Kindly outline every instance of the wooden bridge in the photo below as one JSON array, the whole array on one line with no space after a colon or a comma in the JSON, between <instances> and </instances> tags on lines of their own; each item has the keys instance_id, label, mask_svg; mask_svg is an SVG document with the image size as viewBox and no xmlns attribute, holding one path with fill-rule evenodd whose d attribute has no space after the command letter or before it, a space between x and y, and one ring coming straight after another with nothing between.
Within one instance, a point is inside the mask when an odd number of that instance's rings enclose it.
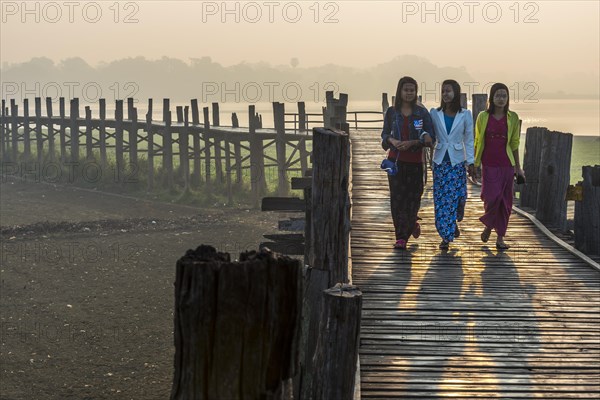
<instances>
[{"instance_id":1,"label":"wooden bridge","mask_svg":"<svg viewBox=\"0 0 600 400\"><path fill-rule=\"evenodd\" d=\"M461 225L461 235L445 253L438 249L440 239L435 229L431 183L426 186L421 207L422 236L417 240L411 239L406 252L393 249L394 237L390 215L387 176L378 169L382 154L377 131L352 131L352 228L351 239L352 283L362 289L363 297L360 348L361 397L365 399L378 398L550 398L600 398L600 271L549 239L529 219L513 213L506 239L511 248L500 253L494 247L495 233L486 245L480 241L482 225L477 219L484 212L478 186L470 186L465 218Z\"/></svg>"}]
</instances>

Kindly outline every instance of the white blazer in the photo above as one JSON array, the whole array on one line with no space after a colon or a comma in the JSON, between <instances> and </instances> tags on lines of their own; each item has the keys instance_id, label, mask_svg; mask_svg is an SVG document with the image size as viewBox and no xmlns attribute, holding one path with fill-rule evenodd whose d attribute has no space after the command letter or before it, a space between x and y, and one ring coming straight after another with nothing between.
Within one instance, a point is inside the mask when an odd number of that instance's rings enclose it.
<instances>
[{"instance_id":1,"label":"white blazer","mask_svg":"<svg viewBox=\"0 0 600 400\"><path fill-rule=\"evenodd\" d=\"M473 120L471 111L464 109L456 114L453 124L449 133L446 130L443 111L432 108L430 112L434 129L435 146L432 160L437 164L441 164L447 150L452 166L465 161L469 164L474 163L474 143Z\"/></svg>"}]
</instances>

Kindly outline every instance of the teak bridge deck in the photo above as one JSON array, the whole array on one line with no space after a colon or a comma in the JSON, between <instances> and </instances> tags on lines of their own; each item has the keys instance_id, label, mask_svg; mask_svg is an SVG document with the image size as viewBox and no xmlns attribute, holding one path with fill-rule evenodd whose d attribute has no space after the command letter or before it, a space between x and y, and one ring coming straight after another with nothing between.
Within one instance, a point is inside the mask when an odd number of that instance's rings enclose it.
<instances>
[{"instance_id":1,"label":"teak bridge deck","mask_svg":"<svg viewBox=\"0 0 600 400\"><path fill-rule=\"evenodd\" d=\"M600 272L555 243L539 231L531 221L514 213L511 217L506 241L512 248L502 253L495 249L495 232L485 244L480 239L482 225L477 219L484 211L478 187L469 185L469 196L460 236L446 253L438 249L439 239L434 223L431 175L424 193L420 211L422 234L418 240L410 238L407 252L393 249L394 238L389 206L389 194L386 174L378 168L382 155L378 131L352 131L352 218L351 251L353 283L363 291L360 356L362 398L513 398L563 398L596 399L600 397Z\"/></svg>"}]
</instances>

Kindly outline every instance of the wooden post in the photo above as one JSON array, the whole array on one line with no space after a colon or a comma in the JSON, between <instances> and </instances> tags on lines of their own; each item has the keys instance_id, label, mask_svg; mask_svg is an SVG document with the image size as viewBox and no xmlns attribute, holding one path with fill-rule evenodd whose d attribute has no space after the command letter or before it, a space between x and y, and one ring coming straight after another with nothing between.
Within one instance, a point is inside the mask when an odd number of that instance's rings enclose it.
<instances>
[{"instance_id":1,"label":"wooden post","mask_svg":"<svg viewBox=\"0 0 600 400\"><path fill-rule=\"evenodd\" d=\"M25 98L23 101L23 110L24 114L23 121L23 130L24 152L24 159L28 161L31 157L30 131L29 110L29 99Z\"/></svg>"},{"instance_id":2,"label":"wooden post","mask_svg":"<svg viewBox=\"0 0 600 400\"><path fill-rule=\"evenodd\" d=\"M48 149L49 156L50 160L55 160L55 136L54 125L52 119L53 115L52 98L50 97L46 97L46 108L48 123L47 127Z\"/></svg>"},{"instance_id":3,"label":"wooden post","mask_svg":"<svg viewBox=\"0 0 600 400\"><path fill-rule=\"evenodd\" d=\"M15 101L15 99L11 99L11 161L17 162L18 156L19 139L18 130L18 106Z\"/></svg>"},{"instance_id":4,"label":"wooden post","mask_svg":"<svg viewBox=\"0 0 600 400\"><path fill-rule=\"evenodd\" d=\"M212 105L212 117L213 117L212 121L212 126L217 127L221 126L220 125L219 102L213 102Z\"/></svg>"},{"instance_id":5,"label":"wooden post","mask_svg":"<svg viewBox=\"0 0 600 400\"><path fill-rule=\"evenodd\" d=\"M185 182L185 170L184 165L189 159L188 147L187 134L186 130L179 128L178 131L179 157L179 161L178 176L182 177ZM184 124L183 106L176 106L177 124Z\"/></svg>"},{"instance_id":6,"label":"wooden post","mask_svg":"<svg viewBox=\"0 0 600 400\"><path fill-rule=\"evenodd\" d=\"M256 135L257 124L259 120L255 112L255 106L250 104L248 115L249 115L250 157L250 176L254 207L258 208L261 196L266 192L266 183L264 169L263 140Z\"/></svg>"},{"instance_id":7,"label":"wooden post","mask_svg":"<svg viewBox=\"0 0 600 400\"><path fill-rule=\"evenodd\" d=\"M0 113L1 117L0 130L0 153L4 161L7 156L7 142L6 140L7 136L6 134L8 130L4 128L7 121L7 115L5 107L6 107L6 100L2 98L1 103L1 108Z\"/></svg>"},{"instance_id":8,"label":"wooden post","mask_svg":"<svg viewBox=\"0 0 600 400\"><path fill-rule=\"evenodd\" d=\"M388 100L388 94L386 93L382 93L382 112L385 116L385 114L387 110L390 106Z\"/></svg>"},{"instance_id":9,"label":"wooden post","mask_svg":"<svg viewBox=\"0 0 600 400\"><path fill-rule=\"evenodd\" d=\"M205 188L207 195L211 196L211 164L210 141L210 130L209 111L209 107L204 107L203 110L204 132L203 130L204 144L205 168Z\"/></svg>"},{"instance_id":10,"label":"wooden post","mask_svg":"<svg viewBox=\"0 0 600 400\"><path fill-rule=\"evenodd\" d=\"M78 163L79 157L79 138L80 134L79 129L79 98L73 98L70 102L70 153L71 151L70 157L72 163Z\"/></svg>"},{"instance_id":11,"label":"wooden post","mask_svg":"<svg viewBox=\"0 0 600 400\"><path fill-rule=\"evenodd\" d=\"M243 173L242 166L241 145L241 141L238 137L234 142L234 152L236 171L236 186L240 186L243 182L243 178L242 173Z\"/></svg>"},{"instance_id":12,"label":"wooden post","mask_svg":"<svg viewBox=\"0 0 600 400\"><path fill-rule=\"evenodd\" d=\"M200 133L198 125L200 124L199 119L199 112L198 103L197 99L191 100L192 124L194 125L192 133L193 141L193 162L192 183L194 187L199 187L201 179L201 157L200 153L201 149L200 142Z\"/></svg>"},{"instance_id":13,"label":"wooden post","mask_svg":"<svg viewBox=\"0 0 600 400\"><path fill-rule=\"evenodd\" d=\"M348 134L342 131L319 128L313 128L313 157L311 210L312 214L309 266L330 271L329 287L333 286L338 283L349 283L348 259L349 249L350 215L349 183L351 148Z\"/></svg>"},{"instance_id":14,"label":"wooden post","mask_svg":"<svg viewBox=\"0 0 600 400\"><path fill-rule=\"evenodd\" d=\"M134 98L129 97L128 99L127 97L127 120L132 120L134 105Z\"/></svg>"},{"instance_id":15,"label":"wooden post","mask_svg":"<svg viewBox=\"0 0 600 400\"><path fill-rule=\"evenodd\" d=\"M162 133L163 151L163 170L165 173L166 184L169 190L172 190L174 186L173 163L172 136L171 123L172 125L172 118L170 110L170 100L166 97L163 101L163 116L164 128Z\"/></svg>"},{"instance_id":16,"label":"wooden post","mask_svg":"<svg viewBox=\"0 0 600 400\"><path fill-rule=\"evenodd\" d=\"M234 111L232 114L232 127L235 128L239 128L239 121L236 113Z\"/></svg>"},{"instance_id":17,"label":"wooden post","mask_svg":"<svg viewBox=\"0 0 600 400\"><path fill-rule=\"evenodd\" d=\"M362 292L355 286L344 284L337 284L336 286L324 291L323 314L319 328L320 335L318 337L315 356L314 385L310 398L319 399L353 399L360 338L360 330L362 303ZM302 393L305 398L306 393Z\"/></svg>"},{"instance_id":18,"label":"wooden post","mask_svg":"<svg viewBox=\"0 0 600 400\"><path fill-rule=\"evenodd\" d=\"M128 119L130 120L129 137L129 164L133 167L133 171L137 171L138 161L138 148L137 144L138 138L138 113L137 108L132 106L129 111Z\"/></svg>"},{"instance_id":19,"label":"wooden post","mask_svg":"<svg viewBox=\"0 0 600 400\"><path fill-rule=\"evenodd\" d=\"M185 154L183 162L184 170L184 181L186 190L189 190L190 182L189 154L189 106L185 106L183 112L184 116L183 141L183 145L179 145L184 148L179 150Z\"/></svg>"},{"instance_id":20,"label":"wooden post","mask_svg":"<svg viewBox=\"0 0 600 400\"><path fill-rule=\"evenodd\" d=\"M582 169L583 180L582 185L582 201L576 201L574 226L575 242L576 248L587 254L600 255L600 164L593 166L583 166Z\"/></svg>"},{"instance_id":21,"label":"wooden post","mask_svg":"<svg viewBox=\"0 0 600 400\"><path fill-rule=\"evenodd\" d=\"M59 137L60 141L60 154L61 162L66 162L66 128L67 124L66 119L65 105L65 101L64 97L59 97L59 105L60 127Z\"/></svg>"},{"instance_id":22,"label":"wooden post","mask_svg":"<svg viewBox=\"0 0 600 400\"><path fill-rule=\"evenodd\" d=\"M154 183L154 133L152 129L153 100L148 98L148 108L146 116L146 130L148 147L147 151L148 159L148 180L147 184L148 190L152 190Z\"/></svg>"},{"instance_id":23,"label":"wooden post","mask_svg":"<svg viewBox=\"0 0 600 400\"><path fill-rule=\"evenodd\" d=\"M570 171L572 144L573 135L569 133L564 133L553 131L547 131L544 138L541 155L539 181L539 187L544 189L538 191L536 211L536 218L546 225L555 227L561 230L566 230L566 210L567 206L566 195L570 180Z\"/></svg>"},{"instance_id":24,"label":"wooden post","mask_svg":"<svg viewBox=\"0 0 600 400\"><path fill-rule=\"evenodd\" d=\"M304 175L308 168L308 162L309 154L306 149L306 144L307 138L305 137L301 137L303 138L300 138L298 143L301 171L302 175Z\"/></svg>"},{"instance_id":25,"label":"wooden post","mask_svg":"<svg viewBox=\"0 0 600 400\"><path fill-rule=\"evenodd\" d=\"M305 102L302 101L297 103L298 105L298 129L301 133L307 129L306 123L306 119Z\"/></svg>"},{"instance_id":26,"label":"wooden post","mask_svg":"<svg viewBox=\"0 0 600 400\"><path fill-rule=\"evenodd\" d=\"M285 107L284 103L273 102L274 127L277 133L276 142L276 146L278 177L278 196L286 196L289 191L289 182L287 176L286 138L285 137Z\"/></svg>"},{"instance_id":27,"label":"wooden post","mask_svg":"<svg viewBox=\"0 0 600 400\"><path fill-rule=\"evenodd\" d=\"M476 122L478 114L483 111L486 110L487 100L488 95L486 94L472 94L472 111L474 127Z\"/></svg>"},{"instance_id":28,"label":"wooden post","mask_svg":"<svg viewBox=\"0 0 600 400\"><path fill-rule=\"evenodd\" d=\"M42 116L41 101L41 97L35 97L34 101L35 103L35 114L36 148L38 167L42 168L44 158L43 151L44 146L44 142L42 134L42 124L41 120Z\"/></svg>"},{"instance_id":29,"label":"wooden post","mask_svg":"<svg viewBox=\"0 0 600 400\"><path fill-rule=\"evenodd\" d=\"M217 131L213 131L211 135L213 142L213 148L214 150L216 182L221 186L224 182L223 170L222 166L221 137L221 133Z\"/></svg>"},{"instance_id":30,"label":"wooden post","mask_svg":"<svg viewBox=\"0 0 600 400\"><path fill-rule=\"evenodd\" d=\"M93 149L93 139L92 118L92 114L90 106L85 106L85 124L86 128L85 132L86 140L86 160L94 160Z\"/></svg>"},{"instance_id":31,"label":"wooden post","mask_svg":"<svg viewBox=\"0 0 600 400\"><path fill-rule=\"evenodd\" d=\"M189 250L177 263L175 286L174 333L175 351L175 366L171 400L196 399L292 399L290 380L298 368L299 337L302 296L302 271L299 261L273 254L266 251L241 253L239 262L231 262L229 254L216 252L211 246L200 246L195 250Z\"/></svg>"},{"instance_id":32,"label":"wooden post","mask_svg":"<svg viewBox=\"0 0 600 400\"><path fill-rule=\"evenodd\" d=\"M115 145L116 167L116 174L118 182L122 184L122 179L124 172L124 160L123 137L123 121L124 115L123 104L123 100L115 100Z\"/></svg>"},{"instance_id":33,"label":"wooden post","mask_svg":"<svg viewBox=\"0 0 600 400\"><path fill-rule=\"evenodd\" d=\"M467 94L465 93L461 93L460 98L461 107L465 109L469 108L468 107L467 98Z\"/></svg>"},{"instance_id":34,"label":"wooden post","mask_svg":"<svg viewBox=\"0 0 600 400\"><path fill-rule=\"evenodd\" d=\"M548 129L541 127L529 127L526 132L525 152L523 158L523 169L527 178L525 183L521 189L519 203L520 207L527 207L535 209L537 205L540 169L541 155L544 137Z\"/></svg>"},{"instance_id":35,"label":"wooden post","mask_svg":"<svg viewBox=\"0 0 600 400\"><path fill-rule=\"evenodd\" d=\"M340 92L340 98L336 100L333 96L333 91L326 91L326 107L323 109L324 125L325 128L335 128L336 124L341 123L347 123L346 112L348 101L348 95Z\"/></svg>"},{"instance_id":36,"label":"wooden post","mask_svg":"<svg viewBox=\"0 0 600 400\"><path fill-rule=\"evenodd\" d=\"M192 122L193 125L198 125L200 124L199 117L199 113L198 100L196 99L192 99L191 102Z\"/></svg>"},{"instance_id":37,"label":"wooden post","mask_svg":"<svg viewBox=\"0 0 600 400\"><path fill-rule=\"evenodd\" d=\"M228 201L228 205L231 206L233 205L233 199L232 178L231 163L230 144L230 140L226 137L224 141L225 161L225 167L226 181Z\"/></svg>"}]
</instances>

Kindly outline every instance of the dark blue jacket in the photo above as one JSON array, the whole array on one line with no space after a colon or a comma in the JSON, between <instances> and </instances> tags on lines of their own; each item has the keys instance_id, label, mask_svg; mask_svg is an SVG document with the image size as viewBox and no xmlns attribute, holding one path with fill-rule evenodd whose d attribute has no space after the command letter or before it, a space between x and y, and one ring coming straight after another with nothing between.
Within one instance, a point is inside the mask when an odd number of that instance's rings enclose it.
<instances>
[{"instance_id":1,"label":"dark blue jacket","mask_svg":"<svg viewBox=\"0 0 600 400\"><path fill-rule=\"evenodd\" d=\"M433 126L430 114L424 106L417 104L414 109L412 115L408 117L409 119L409 140L421 140L425 133L430 133L433 138ZM388 150L390 146L387 141L390 136L401 141L400 130L405 118L402 114L397 112L393 107L389 107L385 113L383 130L381 134L382 140L382 146L384 150ZM416 152L421 151L422 145L415 145L410 148L409 151ZM423 128L418 128L420 126Z\"/></svg>"}]
</instances>

